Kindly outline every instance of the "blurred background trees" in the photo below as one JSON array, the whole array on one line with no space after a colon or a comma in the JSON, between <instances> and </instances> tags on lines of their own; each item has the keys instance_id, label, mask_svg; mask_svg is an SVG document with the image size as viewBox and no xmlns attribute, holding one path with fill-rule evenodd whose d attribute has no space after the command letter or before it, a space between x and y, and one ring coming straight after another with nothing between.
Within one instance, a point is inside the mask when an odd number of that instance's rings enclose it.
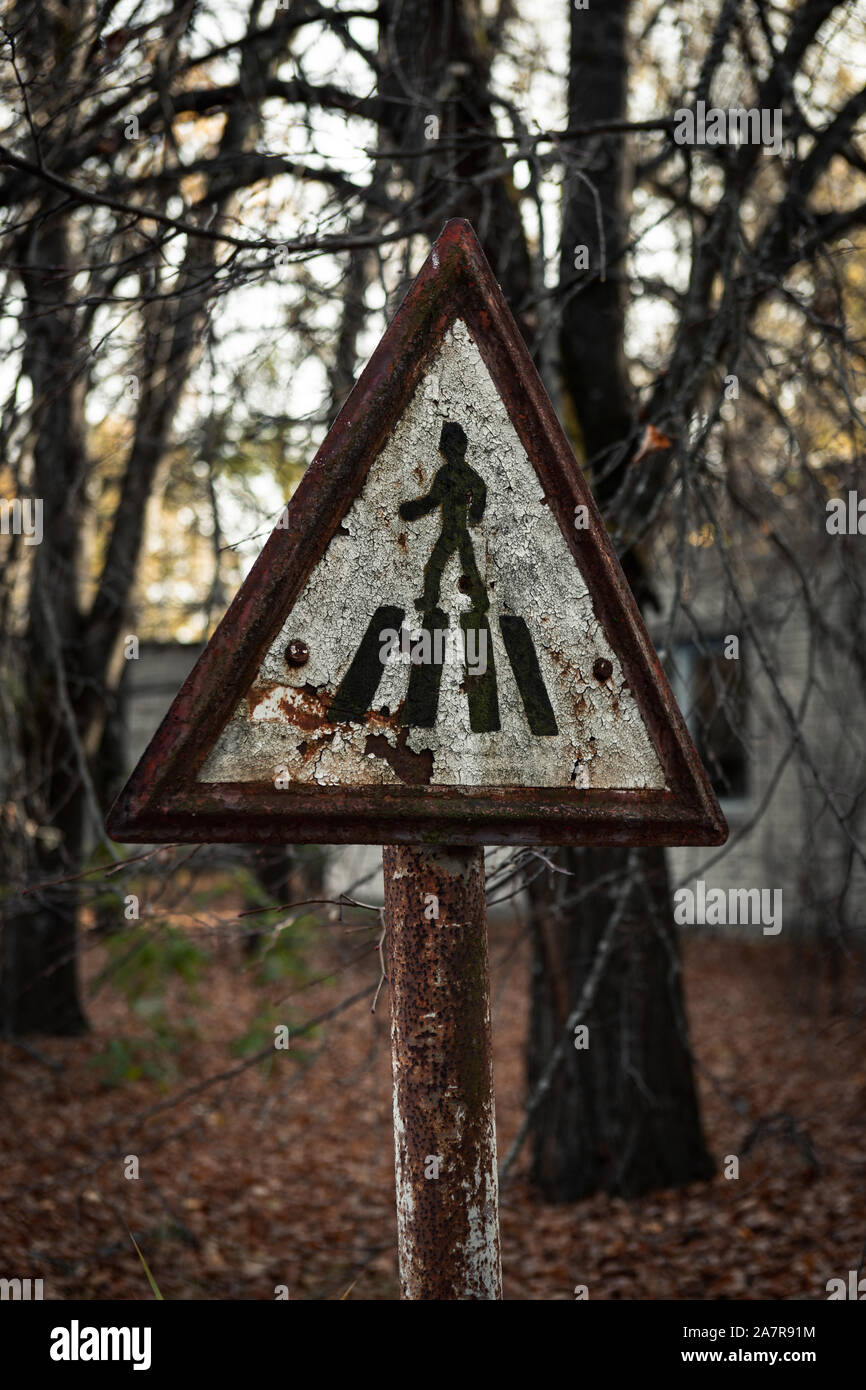
<instances>
[{"instance_id":1,"label":"blurred background trees","mask_svg":"<svg viewBox=\"0 0 866 1390\"><path fill-rule=\"evenodd\" d=\"M476 0L385 0L379 5L70 2L46 7L18 0L3 13L0 194L3 352L2 495L43 499L43 542L2 534L3 1029L11 1038L84 1029L76 960L82 909L92 907L91 868L127 857L105 839L102 817L125 774L119 691L131 637L203 643L307 464L443 221L458 214L474 224L587 474L732 822L731 852L749 849L756 885L795 869L799 886L790 910L832 975L862 942L864 721L855 704L863 673L863 560L857 538L826 535L825 501L858 485L863 444L866 26L855 5L824 0L718 0L713 6L612 0L588 9ZM709 1175L713 1167L700 1128L670 897L673 880L711 861L575 849L546 862L517 854L513 882L527 885L534 958L527 1066L534 1181L548 1198L575 1198L599 1188L628 1195ZM674 111L698 102L782 111L784 148L772 157L754 145L681 146L673 141ZM268 902L325 897L320 865L260 864ZM604 949L588 1013L593 1047L578 1053L562 1030ZM740 639L752 712L713 645L728 632ZM122 919L126 871L101 882L100 912ZM348 886L351 867L334 861L328 882Z\"/></svg>"}]
</instances>

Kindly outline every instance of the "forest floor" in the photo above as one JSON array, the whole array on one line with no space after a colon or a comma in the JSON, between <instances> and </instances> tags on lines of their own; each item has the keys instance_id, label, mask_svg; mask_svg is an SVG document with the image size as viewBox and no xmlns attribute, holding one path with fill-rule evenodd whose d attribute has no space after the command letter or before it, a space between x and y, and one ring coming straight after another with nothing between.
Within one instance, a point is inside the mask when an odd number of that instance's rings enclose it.
<instances>
[{"instance_id":1,"label":"forest floor","mask_svg":"<svg viewBox=\"0 0 866 1390\"><path fill-rule=\"evenodd\" d=\"M2 1045L0 1165L0 1276L43 1278L46 1299L148 1299L151 1295L126 1227L132 1229L165 1299L272 1299L281 1284L293 1299L388 1300L398 1298L387 992L370 1011L380 971L374 932L346 936L353 957L335 972L333 942L310 945L308 965L332 971L326 982L279 977L259 985L236 940L223 939L196 987L172 981L163 1014L153 1005L164 1066L136 1079L134 1032L153 1038L125 997L112 988L92 990L106 964L106 949L93 932L83 958L91 1033L79 1039L32 1039L39 1055ZM715 1180L630 1201L599 1196L571 1205L543 1205L532 1195L525 1149L501 1193L504 1293L507 1299L575 1299L575 1286L586 1285L591 1299L825 1299L827 1282L859 1266L866 1239L866 1058L862 1025L853 1014L854 981L842 981L835 1009L812 971L783 944L691 939L684 944L686 994L706 1135L719 1169ZM529 947L513 919L492 924L496 1100L500 1157L508 1148L523 1114ZM234 1039L267 1045L276 1018L297 1026L361 992L356 1002L264 1063L237 1055ZM725 1155L741 1154L738 1180L724 1178ZM764 1121L746 1154L744 1141ZM273 1009L262 1017L263 990ZM157 1055L143 1041L141 1057Z\"/></svg>"}]
</instances>

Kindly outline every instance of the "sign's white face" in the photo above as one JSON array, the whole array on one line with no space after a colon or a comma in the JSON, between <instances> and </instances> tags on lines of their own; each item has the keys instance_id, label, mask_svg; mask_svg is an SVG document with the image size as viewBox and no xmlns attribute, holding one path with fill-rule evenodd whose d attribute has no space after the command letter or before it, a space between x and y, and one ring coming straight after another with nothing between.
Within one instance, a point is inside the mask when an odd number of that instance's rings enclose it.
<instances>
[{"instance_id":1,"label":"sign's white face","mask_svg":"<svg viewBox=\"0 0 866 1390\"><path fill-rule=\"evenodd\" d=\"M665 788L665 776L616 655L604 637L585 584L542 492L542 488L466 325L458 319L447 333L402 418L369 471L364 487L311 574L281 632L200 771L200 781L271 782L279 774L303 784L565 787L621 789ZM286 650L293 641L305 644L310 656L298 668L287 663Z\"/></svg>"}]
</instances>

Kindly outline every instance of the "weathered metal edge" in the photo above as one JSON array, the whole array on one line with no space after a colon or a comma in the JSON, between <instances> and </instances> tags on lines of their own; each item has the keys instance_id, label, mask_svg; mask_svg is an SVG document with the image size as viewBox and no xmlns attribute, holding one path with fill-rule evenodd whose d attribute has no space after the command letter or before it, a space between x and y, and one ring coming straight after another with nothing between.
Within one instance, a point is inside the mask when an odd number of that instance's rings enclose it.
<instances>
[{"instance_id":1,"label":"weathered metal edge","mask_svg":"<svg viewBox=\"0 0 866 1390\"><path fill-rule=\"evenodd\" d=\"M131 829L130 840L137 843L237 842L237 818L231 814L234 801L243 815L243 841L257 843L457 843L490 845L515 843L528 845L581 844L705 845L723 843L725 833L713 832L701 816L683 810L667 792L667 801L593 805L583 800L586 793L576 793L581 802L568 812L562 805L548 806L526 798L516 802L514 788L493 788L486 797L464 792L459 801L447 800L438 805L383 807L372 817L367 797L361 806L348 804L341 798L325 812L320 797L301 805L296 797L275 806L259 806L252 814L238 794L238 785L224 784L208 810L197 799L194 810L184 803L143 815ZM408 789L391 788L399 796Z\"/></svg>"},{"instance_id":2,"label":"weathered metal edge","mask_svg":"<svg viewBox=\"0 0 866 1390\"><path fill-rule=\"evenodd\" d=\"M283 525L275 529L108 816L107 829L113 839L130 842L176 841L366 843L436 842L443 838L431 816L447 825L447 839L476 843L724 843L728 827L678 709L596 507L503 296L468 222L448 222L285 511ZM430 352L457 316L466 321L541 480L565 538L591 590L599 619L619 656L661 760L671 792L664 794L678 809L676 822L633 793L603 793L603 808L594 793L556 789L549 806L547 788L304 788L303 810L295 787L280 794L260 784L197 784L195 775L269 646L364 481L366 474L420 379ZM577 532L572 523L576 504L589 507L590 528Z\"/></svg>"}]
</instances>

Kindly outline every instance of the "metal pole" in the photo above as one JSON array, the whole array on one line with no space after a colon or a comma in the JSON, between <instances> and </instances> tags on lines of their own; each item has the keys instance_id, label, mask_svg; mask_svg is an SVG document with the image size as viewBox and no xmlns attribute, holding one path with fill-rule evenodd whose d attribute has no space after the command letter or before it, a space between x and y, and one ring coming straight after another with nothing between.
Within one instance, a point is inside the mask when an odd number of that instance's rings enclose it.
<instances>
[{"instance_id":1,"label":"metal pole","mask_svg":"<svg viewBox=\"0 0 866 1390\"><path fill-rule=\"evenodd\" d=\"M400 1276L404 1300L501 1300L501 1269L483 849L476 847L383 846L394 1093L395 1162Z\"/></svg>"}]
</instances>

